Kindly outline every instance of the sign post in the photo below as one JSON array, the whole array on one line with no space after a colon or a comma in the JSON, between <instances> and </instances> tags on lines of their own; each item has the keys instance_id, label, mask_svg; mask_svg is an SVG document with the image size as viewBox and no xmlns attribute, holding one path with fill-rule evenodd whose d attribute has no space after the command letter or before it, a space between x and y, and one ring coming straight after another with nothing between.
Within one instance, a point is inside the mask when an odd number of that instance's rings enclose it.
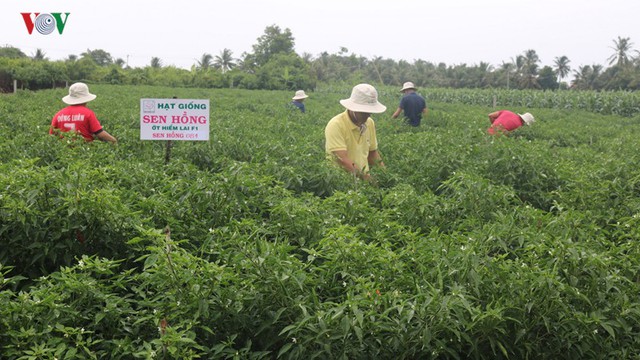
<instances>
[{"instance_id":1,"label":"sign post","mask_svg":"<svg viewBox=\"0 0 640 360\"><path fill-rule=\"evenodd\" d=\"M165 163L168 163L170 156L170 150L173 140L192 141L209 141L209 124L210 105L208 99L159 99L145 98L140 100L140 140L163 140L167 141L165 158Z\"/></svg>"}]
</instances>

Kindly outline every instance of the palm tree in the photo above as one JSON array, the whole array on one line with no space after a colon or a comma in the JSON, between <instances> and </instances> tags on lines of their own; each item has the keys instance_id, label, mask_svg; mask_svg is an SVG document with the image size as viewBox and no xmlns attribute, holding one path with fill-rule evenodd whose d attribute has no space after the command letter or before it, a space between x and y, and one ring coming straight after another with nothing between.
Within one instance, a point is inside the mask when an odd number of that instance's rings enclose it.
<instances>
[{"instance_id":1,"label":"palm tree","mask_svg":"<svg viewBox=\"0 0 640 360\"><path fill-rule=\"evenodd\" d=\"M411 64L404 60L399 60L398 62L393 64L391 69L391 75L394 83L401 84L407 80L405 79L411 79Z\"/></svg>"},{"instance_id":2,"label":"palm tree","mask_svg":"<svg viewBox=\"0 0 640 360\"><path fill-rule=\"evenodd\" d=\"M531 49L526 51L522 59L522 74L523 78L522 80L522 84L524 88L536 88L540 86L537 82L538 63L540 60L535 50Z\"/></svg>"},{"instance_id":3,"label":"palm tree","mask_svg":"<svg viewBox=\"0 0 640 360\"><path fill-rule=\"evenodd\" d=\"M238 68L244 72L254 74L257 67L256 59L254 54L243 52L240 59L237 60L239 60L238 64Z\"/></svg>"},{"instance_id":4,"label":"palm tree","mask_svg":"<svg viewBox=\"0 0 640 360\"><path fill-rule=\"evenodd\" d=\"M572 82L573 87L577 89L584 90L591 90L595 89L597 81L601 74L602 65L597 65L595 64L591 66L587 65L579 67L578 71L574 71L574 79Z\"/></svg>"},{"instance_id":5,"label":"palm tree","mask_svg":"<svg viewBox=\"0 0 640 360\"><path fill-rule=\"evenodd\" d=\"M507 81L506 86L508 90L510 87L510 76L514 69L516 69L516 65L515 62L510 62L506 63L504 61L500 67L501 70L505 72Z\"/></svg>"},{"instance_id":6,"label":"palm tree","mask_svg":"<svg viewBox=\"0 0 640 360\"><path fill-rule=\"evenodd\" d=\"M630 37L624 38L623 39L619 35L617 40L613 40L615 46L611 47L616 52L610 56L607 60L609 60L609 65L611 65L615 62L619 66L624 66L628 64L629 60L628 53L632 51L633 42L630 42Z\"/></svg>"},{"instance_id":7,"label":"palm tree","mask_svg":"<svg viewBox=\"0 0 640 360\"><path fill-rule=\"evenodd\" d=\"M162 68L162 61L160 58L156 57L152 57L151 59L150 66L153 68Z\"/></svg>"},{"instance_id":8,"label":"palm tree","mask_svg":"<svg viewBox=\"0 0 640 360\"><path fill-rule=\"evenodd\" d=\"M35 53L32 57L32 59L37 61L42 60L46 60L46 55L42 50L38 48Z\"/></svg>"},{"instance_id":9,"label":"palm tree","mask_svg":"<svg viewBox=\"0 0 640 360\"><path fill-rule=\"evenodd\" d=\"M213 56L209 54L205 53L201 56L201 59L197 61L197 69L205 71L209 69L212 65L212 62Z\"/></svg>"},{"instance_id":10,"label":"palm tree","mask_svg":"<svg viewBox=\"0 0 640 360\"><path fill-rule=\"evenodd\" d=\"M523 72L524 65L525 61L525 57L522 55L518 55L514 60L512 57L512 62L515 66L516 73L519 74Z\"/></svg>"},{"instance_id":11,"label":"palm tree","mask_svg":"<svg viewBox=\"0 0 640 360\"><path fill-rule=\"evenodd\" d=\"M570 61L567 56L562 56L560 57L556 57L554 61L555 69L554 69L556 74L558 78L558 87L560 87L560 83L562 79L563 79L569 74L571 69L569 65Z\"/></svg>"},{"instance_id":12,"label":"palm tree","mask_svg":"<svg viewBox=\"0 0 640 360\"><path fill-rule=\"evenodd\" d=\"M220 69L224 73L230 70L236 66L235 59L233 58L233 54L231 50L226 48L221 51L219 55L216 55L213 63L214 67Z\"/></svg>"},{"instance_id":13,"label":"palm tree","mask_svg":"<svg viewBox=\"0 0 640 360\"><path fill-rule=\"evenodd\" d=\"M603 66L598 64L594 64L591 66L592 70L591 75L589 78L589 84L591 89L596 89L598 86L597 82L602 74Z\"/></svg>"},{"instance_id":14,"label":"palm tree","mask_svg":"<svg viewBox=\"0 0 640 360\"><path fill-rule=\"evenodd\" d=\"M514 58L511 58L511 62L513 65L513 77L514 83L519 84L524 76L525 70L525 56L523 55L518 55Z\"/></svg>"},{"instance_id":15,"label":"palm tree","mask_svg":"<svg viewBox=\"0 0 640 360\"><path fill-rule=\"evenodd\" d=\"M587 89L588 79L592 70L589 65L582 65L578 69L574 71L574 78L572 81L572 87L578 89L583 90Z\"/></svg>"},{"instance_id":16,"label":"palm tree","mask_svg":"<svg viewBox=\"0 0 640 360\"><path fill-rule=\"evenodd\" d=\"M477 65L476 70L477 72L480 77L479 80L479 84L475 84L478 86L483 88L489 86L489 78L492 73L493 69L493 66L488 63L484 62L481 62Z\"/></svg>"},{"instance_id":17,"label":"palm tree","mask_svg":"<svg viewBox=\"0 0 640 360\"><path fill-rule=\"evenodd\" d=\"M414 84L420 87L426 84L432 83L434 82L430 80L434 77L435 71L435 66L431 63L424 60L419 59L414 61L413 68L413 73L411 76L412 79L415 79Z\"/></svg>"}]
</instances>

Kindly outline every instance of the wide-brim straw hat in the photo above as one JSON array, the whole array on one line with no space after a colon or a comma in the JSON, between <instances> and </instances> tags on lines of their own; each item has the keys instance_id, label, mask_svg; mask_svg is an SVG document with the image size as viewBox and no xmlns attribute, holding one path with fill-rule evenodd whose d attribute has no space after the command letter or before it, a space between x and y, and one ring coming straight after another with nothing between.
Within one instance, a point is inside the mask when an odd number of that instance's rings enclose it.
<instances>
[{"instance_id":1,"label":"wide-brim straw hat","mask_svg":"<svg viewBox=\"0 0 640 360\"><path fill-rule=\"evenodd\" d=\"M378 94L375 88L368 84L358 84L353 89L350 98L340 100L340 104L349 110L357 112L372 113L381 113L386 111L386 107L378 101Z\"/></svg>"},{"instance_id":2,"label":"wide-brim straw hat","mask_svg":"<svg viewBox=\"0 0 640 360\"><path fill-rule=\"evenodd\" d=\"M304 90L298 90L297 92L296 90L294 97L293 96L292 100L299 100L303 99L308 98L308 95L305 94Z\"/></svg>"},{"instance_id":3,"label":"wide-brim straw hat","mask_svg":"<svg viewBox=\"0 0 640 360\"><path fill-rule=\"evenodd\" d=\"M523 113L525 114L518 114L526 125L531 125L535 120L534 116L532 114L528 113Z\"/></svg>"},{"instance_id":4,"label":"wide-brim straw hat","mask_svg":"<svg viewBox=\"0 0 640 360\"><path fill-rule=\"evenodd\" d=\"M69 88L69 94L61 99L65 104L72 105L83 104L93 100L98 96L90 93L88 87L85 83L73 83Z\"/></svg>"},{"instance_id":5,"label":"wide-brim straw hat","mask_svg":"<svg viewBox=\"0 0 640 360\"><path fill-rule=\"evenodd\" d=\"M400 90L401 92L409 89L413 89L415 90L416 88L414 84L415 83L409 82L405 82L403 85L402 89Z\"/></svg>"}]
</instances>

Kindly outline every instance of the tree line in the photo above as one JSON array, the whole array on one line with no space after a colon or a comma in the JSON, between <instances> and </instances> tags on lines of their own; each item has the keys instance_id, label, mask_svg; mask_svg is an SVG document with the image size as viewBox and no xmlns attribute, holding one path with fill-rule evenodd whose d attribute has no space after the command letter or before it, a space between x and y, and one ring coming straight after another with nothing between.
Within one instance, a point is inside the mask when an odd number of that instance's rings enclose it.
<instances>
[{"instance_id":1,"label":"tree line","mask_svg":"<svg viewBox=\"0 0 640 360\"><path fill-rule=\"evenodd\" d=\"M0 47L0 92L12 91L14 79L20 88L32 90L62 86L70 82L79 81L116 84L216 88L232 88L280 90L313 89L317 83L347 83L366 82L388 85L399 85L409 79L421 87L458 88L490 88L551 90L560 89L593 90L638 90L640 86L640 54L628 37L613 39L612 54L608 59L608 67L599 64L583 65L573 68L567 55L554 58L553 66L543 66L535 50L530 49L495 67L489 63L448 65L444 63L435 64L421 59L411 62L380 57L369 58L351 53L342 46L337 53L323 52L316 56L307 53L299 54L295 52L295 40L290 30L271 24L252 47L252 52L246 52L236 59L232 51L225 48L216 55L205 53L188 69L163 65L162 59L154 56L147 67L131 67L122 59L114 59L107 51L100 49L88 50L78 55L70 55L64 60L50 61L39 48L31 57L12 46Z\"/></svg>"}]
</instances>

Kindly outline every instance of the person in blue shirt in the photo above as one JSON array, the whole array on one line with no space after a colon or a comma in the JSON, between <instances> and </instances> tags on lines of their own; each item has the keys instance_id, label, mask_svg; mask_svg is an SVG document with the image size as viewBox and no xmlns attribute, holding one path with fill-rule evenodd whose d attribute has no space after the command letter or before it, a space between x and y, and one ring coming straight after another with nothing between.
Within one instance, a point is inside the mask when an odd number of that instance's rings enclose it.
<instances>
[{"instance_id":1,"label":"person in blue shirt","mask_svg":"<svg viewBox=\"0 0 640 360\"><path fill-rule=\"evenodd\" d=\"M426 117L428 113L428 110L426 102L424 98L416 92L416 86L411 82L405 82L401 90L400 91L404 94L396 111L393 113L392 118L397 118L403 110L408 124L415 127L419 126L423 115Z\"/></svg>"},{"instance_id":2,"label":"person in blue shirt","mask_svg":"<svg viewBox=\"0 0 640 360\"><path fill-rule=\"evenodd\" d=\"M296 91L294 96L290 104L294 106L300 110L303 114L306 111L304 103L303 103L306 98L309 96L305 94L304 90L299 90L297 91Z\"/></svg>"}]
</instances>

